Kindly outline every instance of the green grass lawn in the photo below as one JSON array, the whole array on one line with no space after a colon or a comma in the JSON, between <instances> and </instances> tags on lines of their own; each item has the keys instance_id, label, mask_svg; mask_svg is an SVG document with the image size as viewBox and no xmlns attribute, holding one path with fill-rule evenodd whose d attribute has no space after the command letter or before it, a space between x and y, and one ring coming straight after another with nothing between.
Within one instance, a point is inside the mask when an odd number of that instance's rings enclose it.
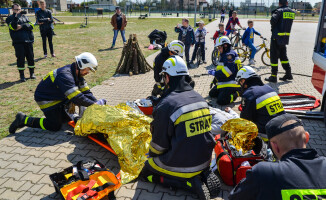
<instances>
[{"instance_id":1,"label":"green grass lawn","mask_svg":"<svg viewBox=\"0 0 326 200\"><path fill-rule=\"evenodd\" d=\"M24 83L18 83L19 75L16 65L16 59L9 32L8 27L4 26L0 27L0 89L1 93L0 104L0 139L9 134L8 129L9 125L14 119L17 112L21 111L32 116L41 117L43 114L37 105L34 101L34 92L37 85L41 79L51 70L70 64L74 61L74 56L86 51L94 54L98 60L99 65L98 71L87 76L86 80L91 87L99 84L103 81L109 79L114 73L120 58L122 49L122 40L119 34L115 50L108 49L111 45L113 34L112 28L108 18L90 18L88 28L79 28L81 23L84 21L83 17L57 17L67 23L67 25L55 25L55 31L56 35L53 40L56 58L40 59L43 57L42 42L37 25L34 30L35 41L34 46L36 73L37 80L28 80ZM169 36L167 42L177 39L177 35L174 31L174 27L177 23L181 23L181 19L172 19L166 18L141 20L132 18L128 20L126 32L127 39L130 34L137 34L140 46L143 50L144 55L147 56L155 52L143 48L149 44L148 34L154 29L165 30ZM28 68L24 73L29 77ZM190 19L190 24L194 24L193 19ZM36 19L31 18L32 21Z\"/></svg>"}]
</instances>

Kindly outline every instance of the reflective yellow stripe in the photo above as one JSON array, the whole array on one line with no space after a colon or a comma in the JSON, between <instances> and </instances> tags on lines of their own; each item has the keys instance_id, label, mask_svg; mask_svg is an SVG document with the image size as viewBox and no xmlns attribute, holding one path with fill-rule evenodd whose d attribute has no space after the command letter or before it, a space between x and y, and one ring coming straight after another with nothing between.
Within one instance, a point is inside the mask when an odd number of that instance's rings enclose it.
<instances>
[{"instance_id":1,"label":"reflective yellow stripe","mask_svg":"<svg viewBox=\"0 0 326 200\"><path fill-rule=\"evenodd\" d=\"M287 32L283 33L278 33L279 36L290 36L290 33L285 33Z\"/></svg>"},{"instance_id":2,"label":"reflective yellow stripe","mask_svg":"<svg viewBox=\"0 0 326 200\"><path fill-rule=\"evenodd\" d=\"M187 181L187 185L190 187L192 187L192 184L191 183Z\"/></svg>"},{"instance_id":3,"label":"reflective yellow stripe","mask_svg":"<svg viewBox=\"0 0 326 200\"><path fill-rule=\"evenodd\" d=\"M183 49L184 50L182 46L179 44L174 44L171 46L179 46L181 49L181 53L183 53Z\"/></svg>"},{"instance_id":4,"label":"reflective yellow stripe","mask_svg":"<svg viewBox=\"0 0 326 200\"><path fill-rule=\"evenodd\" d=\"M150 181L148 182L152 182L152 177L154 176L151 175L146 178Z\"/></svg>"},{"instance_id":5,"label":"reflective yellow stripe","mask_svg":"<svg viewBox=\"0 0 326 200\"><path fill-rule=\"evenodd\" d=\"M43 78L43 82L45 80L50 76L51 81L54 82L55 80L54 74L54 70L50 72Z\"/></svg>"},{"instance_id":6,"label":"reflective yellow stripe","mask_svg":"<svg viewBox=\"0 0 326 200\"><path fill-rule=\"evenodd\" d=\"M163 152L157 150L150 145L149 147L152 152L159 155L163 153Z\"/></svg>"},{"instance_id":7,"label":"reflective yellow stripe","mask_svg":"<svg viewBox=\"0 0 326 200\"><path fill-rule=\"evenodd\" d=\"M12 26L10 22L9 27L9 29L15 31L15 30Z\"/></svg>"},{"instance_id":8,"label":"reflective yellow stripe","mask_svg":"<svg viewBox=\"0 0 326 200\"><path fill-rule=\"evenodd\" d=\"M195 172L189 173L174 172L166 170L166 169L161 168L158 166L156 164L153 160L153 158L151 158L148 160L148 164L149 163L151 167L160 172L166 174L177 177L186 178L191 178L201 173L202 171Z\"/></svg>"},{"instance_id":9,"label":"reflective yellow stripe","mask_svg":"<svg viewBox=\"0 0 326 200\"><path fill-rule=\"evenodd\" d=\"M238 70L242 68L242 64L240 60L235 60L235 64L237 64Z\"/></svg>"},{"instance_id":10,"label":"reflective yellow stripe","mask_svg":"<svg viewBox=\"0 0 326 200\"><path fill-rule=\"evenodd\" d=\"M25 67L21 68L18 67L17 69L20 70L25 70Z\"/></svg>"},{"instance_id":11,"label":"reflective yellow stripe","mask_svg":"<svg viewBox=\"0 0 326 200\"><path fill-rule=\"evenodd\" d=\"M224 66L223 65L219 65L216 67L216 71L221 70L222 70Z\"/></svg>"},{"instance_id":12,"label":"reflective yellow stripe","mask_svg":"<svg viewBox=\"0 0 326 200\"><path fill-rule=\"evenodd\" d=\"M26 117L24 123L26 125L29 117Z\"/></svg>"},{"instance_id":13,"label":"reflective yellow stripe","mask_svg":"<svg viewBox=\"0 0 326 200\"><path fill-rule=\"evenodd\" d=\"M35 66L28 66L28 68L35 68Z\"/></svg>"},{"instance_id":14,"label":"reflective yellow stripe","mask_svg":"<svg viewBox=\"0 0 326 200\"><path fill-rule=\"evenodd\" d=\"M39 103L39 107L42 109L45 109L60 103L63 101L60 100L56 100L58 101L52 101L48 103L40 105Z\"/></svg>"},{"instance_id":15,"label":"reflective yellow stripe","mask_svg":"<svg viewBox=\"0 0 326 200\"><path fill-rule=\"evenodd\" d=\"M281 61L282 64L288 64L290 62L288 61Z\"/></svg>"},{"instance_id":16,"label":"reflective yellow stripe","mask_svg":"<svg viewBox=\"0 0 326 200\"><path fill-rule=\"evenodd\" d=\"M224 73L226 77L229 77L231 75L224 69L226 68L222 68L222 72Z\"/></svg>"},{"instance_id":17,"label":"reflective yellow stripe","mask_svg":"<svg viewBox=\"0 0 326 200\"><path fill-rule=\"evenodd\" d=\"M233 95L231 95L231 98L230 103L232 103L234 99Z\"/></svg>"},{"instance_id":18,"label":"reflective yellow stripe","mask_svg":"<svg viewBox=\"0 0 326 200\"><path fill-rule=\"evenodd\" d=\"M44 118L41 118L40 121L40 127L44 130L46 130L43 124L43 122Z\"/></svg>"},{"instance_id":19,"label":"reflective yellow stripe","mask_svg":"<svg viewBox=\"0 0 326 200\"><path fill-rule=\"evenodd\" d=\"M272 75L270 76L275 77L277 76L272 74Z\"/></svg>"},{"instance_id":20,"label":"reflective yellow stripe","mask_svg":"<svg viewBox=\"0 0 326 200\"><path fill-rule=\"evenodd\" d=\"M236 84L220 84L222 85L217 85L218 90L219 89L222 88L230 87L235 88L242 87L240 85Z\"/></svg>"},{"instance_id":21,"label":"reflective yellow stripe","mask_svg":"<svg viewBox=\"0 0 326 200\"><path fill-rule=\"evenodd\" d=\"M285 190L281 190L282 199L284 200L293 199L325 199L326 191L326 189L289 189ZM313 197L306 198L304 197L307 196L311 196Z\"/></svg>"},{"instance_id":22,"label":"reflective yellow stripe","mask_svg":"<svg viewBox=\"0 0 326 200\"><path fill-rule=\"evenodd\" d=\"M202 109L190 112L182 115L175 121L174 125L178 125L179 123L193 119L200 117L202 117L206 115L210 115L210 112L208 108L204 108L206 109Z\"/></svg>"},{"instance_id":23,"label":"reflective yellow stripe","mask_svg":"<svg viewBox=\"0 0 326 200\"><path fill-rule=\"evenodd\" d=\"M175 66L176 66L175 61L174 62L173 58L170 58L167 60L171 61L172 65Z\"/></svg>"},{"instance_id":24,"label":"reflective yellow stripe","mask_svg":"<svg viewBox=\"0 0 326 200\"><path fill-rule=\"evenodd\" d=\"M84 92L91 89L87 86L79 89L81 92Z\"/></svg>"},{"instance_id":25,"label":"reflective yellow stripe","mask_svg":"<svg viewBox=\"0 0 326 200\"><path fill-rule=\"evenodd\" d=\"M274 96L269 98L268 98L261 102L256 105L256 109L259 109L267 105L268 104L280 99L280 97L278 96Z\"/></svg>"},{"instance_id":26,"label":"reflective yellow stripe","mask_svg":"<svg viewBox=\"0 0 326 200\"><path fill-rule=\"evenodd\" d=\"M67 97L69 100L73 98L82 92L80 90L76 90L76 91L68 95Z\"/></svg>"},{"instance_id":27,"label":"reflective yellow stripe","mask_svg":"<svg viewBox=\"0 0 326 200\"><path fill-rule=\"evenodd\" d=\"M34 24L31 22L28 23L33 27L34 30Z\"/></svg>"}]
</instances>

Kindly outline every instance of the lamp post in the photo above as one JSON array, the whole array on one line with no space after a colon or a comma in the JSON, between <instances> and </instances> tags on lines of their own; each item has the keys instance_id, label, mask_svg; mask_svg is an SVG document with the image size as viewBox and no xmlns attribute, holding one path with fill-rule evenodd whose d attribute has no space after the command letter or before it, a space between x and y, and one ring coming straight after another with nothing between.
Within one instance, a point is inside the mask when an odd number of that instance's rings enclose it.
<instances>
[{"instance_id":1,"label":"lamp post","mask_svg":"<svg viewBox=\"0 0 326 200\"><path fill-rule=\"evenodd\" d=\"M197 7L197 0L195 0L195 10L194 23L194 27L196 27L196 21Z\"/></svg>"}]
</instances>

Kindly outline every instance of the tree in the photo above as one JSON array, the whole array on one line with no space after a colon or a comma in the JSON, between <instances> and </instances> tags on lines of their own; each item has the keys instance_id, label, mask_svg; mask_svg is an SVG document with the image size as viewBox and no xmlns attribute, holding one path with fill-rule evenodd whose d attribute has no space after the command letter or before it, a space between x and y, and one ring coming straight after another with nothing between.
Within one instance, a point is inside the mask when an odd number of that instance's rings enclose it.
<instances>
[{"instance_id":1,"label":"tree","mask_svg":"<svg viewBox=\"0 0 326 200\"><path fill-rule=\"evenodd\" d=\"M85 3L86 6L98 3L95 1L90 1L88 2L82 2L80 6L83 7Z\"/></svg>"},{"instance_id":2,"label":"tree","mask_svg":"<svg viewBox=\"0 0 326 200\"><path fill-rule=\"evenodd\" d=\"M22 7L28 7L28 5L27 1L23 0L14 0L13 3L17 3L18 4Z\"/></svg>"}]
</instances>

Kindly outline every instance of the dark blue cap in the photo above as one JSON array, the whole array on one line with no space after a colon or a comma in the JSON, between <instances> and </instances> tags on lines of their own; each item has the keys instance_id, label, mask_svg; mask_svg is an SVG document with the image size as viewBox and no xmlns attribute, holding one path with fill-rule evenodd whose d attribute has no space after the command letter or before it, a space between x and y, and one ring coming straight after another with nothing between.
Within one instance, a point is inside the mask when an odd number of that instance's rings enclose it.
<instances>
[{"instance_id":1,"label":"dark blue cap","mask_svg":"<svg viewBox=\"0 0 326 200\"><path fill-rule=\"evenodd\" d=\"M268 138L269 139L273 138L275 136L299 126L303 126L302 122L294 115L290 114L283 114L281 115L276 117L272 119L267 123L265 127ZM285 122L289 121L292 120L296 121L295 123L282 127Z\"/></svg>"}]
</instances>

